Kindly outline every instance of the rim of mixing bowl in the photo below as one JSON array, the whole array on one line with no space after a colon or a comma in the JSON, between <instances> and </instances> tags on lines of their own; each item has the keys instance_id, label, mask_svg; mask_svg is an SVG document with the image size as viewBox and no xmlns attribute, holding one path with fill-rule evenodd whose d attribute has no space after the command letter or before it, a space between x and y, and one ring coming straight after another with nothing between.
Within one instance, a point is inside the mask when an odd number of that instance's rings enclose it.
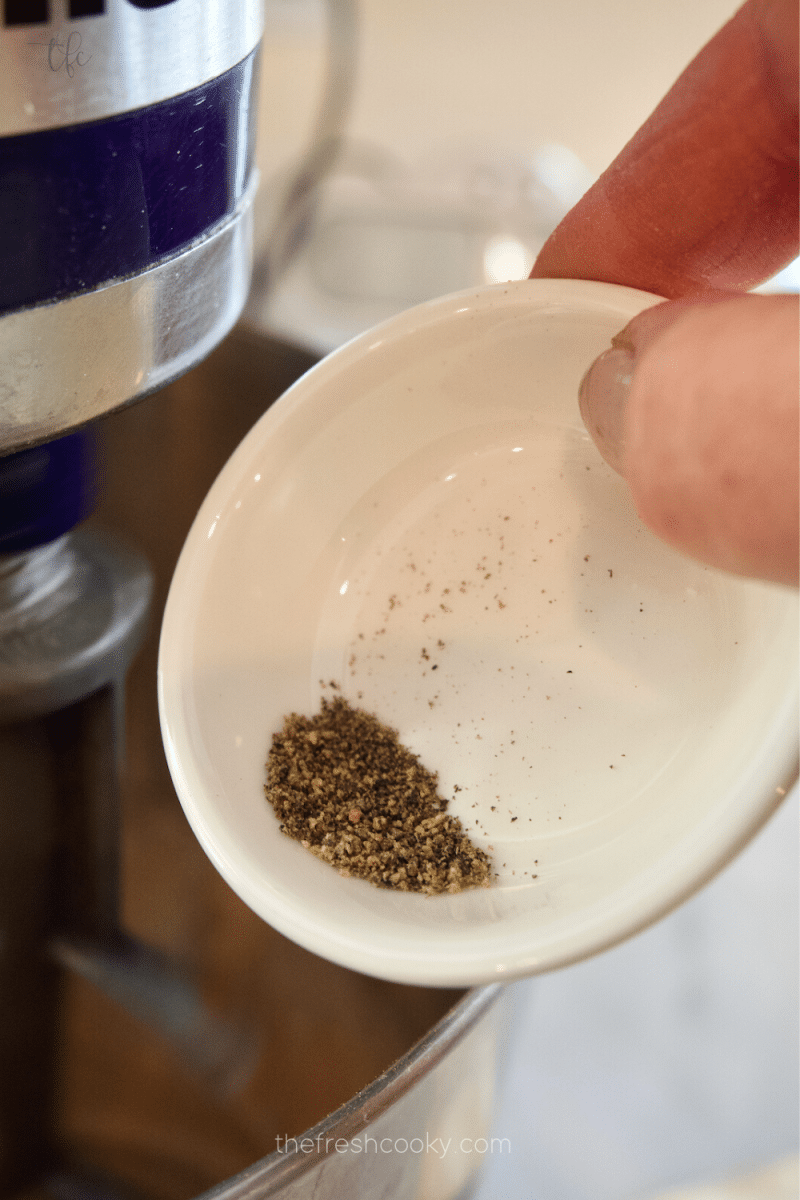
<instances>
[{"instance_id":1,"label":"rim of mixing bowl","mask_svg":"<svg viewBox=\"0 0 800 1200\"><path fill-rule=\"evenodd\" d=\"M297 1143L293 1150L276 1151L226 1181L203 1193L198 1200L266 1200L335 1153L335 1149L319 1149L340 1139L350 1140L378 1118L435 1068L497 1002L507 985L497 983L471 989L416 1043L380 1076L323 1120L292 1139ZM317 1148L301 1153L299 1142L313 1139Z\"/></svg>"}]
</instances>

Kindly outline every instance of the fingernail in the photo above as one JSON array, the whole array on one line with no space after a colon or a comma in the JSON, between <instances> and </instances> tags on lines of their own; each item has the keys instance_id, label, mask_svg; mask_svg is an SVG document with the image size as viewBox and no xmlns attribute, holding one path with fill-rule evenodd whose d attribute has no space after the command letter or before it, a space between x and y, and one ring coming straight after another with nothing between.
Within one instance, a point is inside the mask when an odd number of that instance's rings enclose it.
<instances>
[{"instance_id":1,"label":"fingernail","mask_svg":"<svg viewBox=\"0 0 800 1200\"><path fill-rule=\"evenodd\" d=\"M580 384L579 393L580 412L587 429L603 457L615 471L623 475L624 441L624 421L635 361L634 354L616 339L614 346L599 356L589 368Z\"/></svg>"}]
</instances>

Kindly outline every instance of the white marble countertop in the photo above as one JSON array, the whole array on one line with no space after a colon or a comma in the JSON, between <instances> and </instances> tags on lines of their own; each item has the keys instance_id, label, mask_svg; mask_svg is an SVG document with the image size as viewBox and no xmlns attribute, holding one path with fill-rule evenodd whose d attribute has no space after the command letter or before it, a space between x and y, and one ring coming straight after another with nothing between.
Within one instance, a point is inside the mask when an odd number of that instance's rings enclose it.
<instances>
[{"instance_id":1,"label":"white marble countertop","mask_svg":"<svg viewBox=\"0 0 800 1200\"><path fill-rule=\"evenodd\" d=\"M517 1022L509 1039L507 1073L501 1087L494 1134L510 1141L510 1153L491 1157L474 1200L656 1200L663 1191L739 1177L798 1154L798 795L796 789L749 847L702 892L648 931L591 961L519 985ZM786 1167L750 1190L733 1192L742 1200L785 1200ZM699 1193L697 1200L716 1200L716 1193Z\"/></svg>"}]
</instances>

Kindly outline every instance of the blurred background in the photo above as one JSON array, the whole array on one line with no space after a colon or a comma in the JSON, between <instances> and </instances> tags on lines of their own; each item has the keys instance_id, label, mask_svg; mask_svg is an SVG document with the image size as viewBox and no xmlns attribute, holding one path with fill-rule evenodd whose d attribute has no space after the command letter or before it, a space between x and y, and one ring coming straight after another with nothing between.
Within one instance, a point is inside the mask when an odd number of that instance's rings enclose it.
<instances>
[{"instance_id":1,"label":"blurred background","mask_svg":"<svg viewBox=\"0 0 800 1200\"><path fill-rule=\"evenodd\" d=\"M547 234L638 128L689 60L738 7L729 0L676 1L568 0L555 6L542 0L506 0L490 7L478 0L414 0L399 7L377 0L268 0L257 148L263 179L257 211L257 268L248 319L320 353L411 304L473 284L526 277ZM778 281L796 291L800 278L796 262ZM276 214L289 198L295 206L275 237ZM323 186L309 186L325 172Z\"/></svg>"}]
</instances>

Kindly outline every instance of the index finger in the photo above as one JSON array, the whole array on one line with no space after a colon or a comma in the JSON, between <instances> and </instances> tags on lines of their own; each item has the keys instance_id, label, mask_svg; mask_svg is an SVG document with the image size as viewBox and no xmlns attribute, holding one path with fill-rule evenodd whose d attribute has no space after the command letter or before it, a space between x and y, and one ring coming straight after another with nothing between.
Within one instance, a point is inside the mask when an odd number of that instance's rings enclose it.
<instances>
[{"instance_id":1,"label":"index finger","mask_svg":"<svg viewBox=\"0 0 800 1200\"><path fill-rule=\"evenodd\" d=\"M798 253L798 10L794 0L749 0L693 60L649 118L596 183L571 210L545 244L534 266L531 277L573 277L625 284L668 297L699 294L712 288L739 290L753 287L785 266Z\"/></svg>"}]
</instances>

